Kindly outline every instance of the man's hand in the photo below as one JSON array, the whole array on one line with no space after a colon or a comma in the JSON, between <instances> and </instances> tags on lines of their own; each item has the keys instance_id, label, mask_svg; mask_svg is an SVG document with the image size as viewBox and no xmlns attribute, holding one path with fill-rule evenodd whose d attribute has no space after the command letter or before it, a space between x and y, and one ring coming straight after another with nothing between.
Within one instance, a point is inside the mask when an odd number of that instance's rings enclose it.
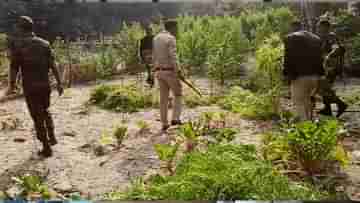
<instances>
[{"instance_id":1,"label":"man's hand","mask_svg":"<svg viewBox=\"0 0 360 203\"><path fill-rule=\"evenodd\" d=\"M57 89L59 96L63 95L64 90L61 84L58 84L57 87Z\"/></svg>"},{"instance_id":2,"label":"man's hand","mask_svg":"<svg viewBox=\"0 0 360 203\"><path fill-rule=\"evenodd\" d=\"M150 86L152 88L154 85L154 79L152 75L148 76L148 77L146 81Z\"/></svg>"}]
</instances>

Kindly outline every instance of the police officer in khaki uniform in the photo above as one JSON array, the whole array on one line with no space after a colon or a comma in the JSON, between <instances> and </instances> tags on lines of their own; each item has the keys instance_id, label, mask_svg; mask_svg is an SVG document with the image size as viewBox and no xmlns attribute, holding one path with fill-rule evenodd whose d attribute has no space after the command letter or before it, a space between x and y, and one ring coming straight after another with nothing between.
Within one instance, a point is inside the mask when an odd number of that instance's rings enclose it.
<instances>
[{"instance_id":1,"label":"police officer in khaki uniform","mask_svg":"<svg viewBox=\"0 0 360 203\"><path fill-rule=\"evenodd\" d=\"M54 134L54 124L50 113L48 109L50 105L50 99L51 91L49 77L49 70L51 69L57 81L59 95L62 95L63 91L58 71L55 66L54 57L53 53L48 42L36 36L33 32L33 22L31 18L26 16L20 16L16 25L17 37L10 46L10 60L9 83L7 94L11 94L14 90L17 75L21 70L23 90L27 106L34 123L37 137L43 144L43 148L39 153L40 156L48 157L52 156L52 152L51 145L56 145L57 141Z\"/></svg>"},{"instance_id":2,"label":"police officer in khaki uniform","mask_svg":"<svg viewBox=\"0 0 360 203\"><path fill-rule=\"evenodd\" d=\"M153 66L157 80L158 79L160 90L160 114L162 126L162 130L166 131L169 127L168 118L168 107L170 89L173 92L174 98L173 114L172 115L171 125L180 125L181 123L180 118L182 106L182 85L180 80L178 76L177 57L176 45L177 23L175 20L167 20L164 25L165 29L155 36L153 43Z\"/></svg>"}]
</instances>

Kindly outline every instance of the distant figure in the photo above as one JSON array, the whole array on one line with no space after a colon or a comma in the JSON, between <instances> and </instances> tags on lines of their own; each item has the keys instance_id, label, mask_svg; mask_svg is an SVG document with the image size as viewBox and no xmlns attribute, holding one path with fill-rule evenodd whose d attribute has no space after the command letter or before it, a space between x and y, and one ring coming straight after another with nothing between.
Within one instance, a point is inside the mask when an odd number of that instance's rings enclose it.
<instances>
[{"instance_id":1,"label":"distant figure","mask_svg":"<svg viewBox=\"0 0 360 203\"><path fill-rule=\"evenodd\" d=\"M165 29L161 32L154 38L153 45L153 58L154 70L159 83L160 89L160 112L161 116L162 130L166 131L169 128L168 117L169 90L172 90L174 97L174 104L171 125L180 125L181 123L180 119L182 104L182 85L180 80L178 76L177 57L176 45L177 27L177 22L172 20L165 21Z\"/></svg>"},{"instance_id":2,"label":"distant figure","mask_svg":"<svg viewBox=\"0 0 360 203\"><path fill-rule=\"evenodd\" d=\"M321 39L322 47L322 53L324 58L324 62L326 75L322 78L320 88L319 94L323 97L323 102L325 106L319 113L328 116L332 116L331 104L336 103L338 110L337 117L339 117L344 113L348 106L348 105L339 98L336 93L332 88L336 79L338 75L342 74L343 68L343 62L345 53L345 49L343 45L339 41L335 33L330 32L331 26L330 22L327 20L321 20L318 25L318 32Z\"/></svg>"},{"instance_id":3,"label":"distant figure","mask_svg":"<svg viewBox=\"0 0 360 203\"><path fill-rule=\"evenodd\" d=\"M152 33L151 27L146 27L145 29L146 33L145 37L140 41L140 55L142 63L145 64L147 71L147 78L146 82L151 86L149 87L153 87L154 83L154 79L152 78L151 69L152 58L153 44L153 39L154 37Z\"/></svg>"},{"instance_id":4,"label":"distant figure","mask_svg":"<svg viewBox=\"0 0 360 203\"><path fill-rule=\"evenodd\" d=\"M33 22L31 18L26 16L20 16L16 24L16 29L17 37L10 48L10 59L9 86L6 95L13 94L17 75L21 70L23 90L27 106L34 123L37 137L43 145L43 149L38 154L41 156L48 157L52 156L52 152L51 145L56 145L57 141L54 134L54 126L53 121L48 109L50 105L50 99L51 91L49 79L49 69L51 69L57 81L57 88L59 95L62 95L63 90L58 71L55 66L53 53L49 45L49 42L37 37L33 32Z\"/></svg>"},{"instance_id":5,"label":"distant figure","mask_svg":"<svg viewBox=\"0 0 360 203\"><path fill-rule=\"evenodd\" d=\"M317 90L320 78L324 73L322 63L323 61L321 53L321 41L318 36L310 32L302 30L301 23L299 22L292 23L293 33L286 36L285 41L284 68L283 73L286 78L290 81L292 100L295 106L297 115L301 121L307 120L311 120L313 105L311 99L315 94Z\"/></svg>"}]
</instances>

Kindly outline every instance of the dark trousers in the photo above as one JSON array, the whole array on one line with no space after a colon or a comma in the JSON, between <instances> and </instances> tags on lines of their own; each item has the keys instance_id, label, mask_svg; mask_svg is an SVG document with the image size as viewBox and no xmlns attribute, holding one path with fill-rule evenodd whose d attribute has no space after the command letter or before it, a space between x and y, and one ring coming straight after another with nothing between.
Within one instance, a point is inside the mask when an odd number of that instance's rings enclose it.
<instances>
[{"instance_id":1,"label":"dark trousers","mask_svg":"<svg viewBox=\"0 0 360 203\"><path fill-rule=\"evenodd\" d=\"M51 90L46 89L46 90L25 93L25 98L28 108L30 114L34 123L36 133L37 137L44 145L48 145L49 144L49 140L54 139L55 139L54 132L54 124L50 113L48 109L50 105L50 98Z\"/></svg>"}]
</instances>

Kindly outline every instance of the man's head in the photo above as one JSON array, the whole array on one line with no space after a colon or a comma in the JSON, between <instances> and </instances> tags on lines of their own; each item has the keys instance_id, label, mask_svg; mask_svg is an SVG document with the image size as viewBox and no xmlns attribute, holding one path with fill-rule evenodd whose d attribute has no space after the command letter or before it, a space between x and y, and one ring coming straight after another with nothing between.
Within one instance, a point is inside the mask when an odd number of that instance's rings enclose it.
<instances>
[{"instance_id":1,"label":"man's head","mask_svg":"<svg viewBox=\"0 0 360 203\"><path fill-rule=\"evenodd\" d=\"M21 32L26 33L33 32L33 24L34 24L32 19L30 17L26 16L20 16L17 20L16 25L16 29Z\"/></svg>"},{"instance_id":2,"label":"man's head","mask_svg":"<svg viewBox=\"0 0 360 203\"><path fill-rule=\"evenodd\" d=\"M177 21L173 20L167 20L164 24L165 29L173 35L176 36L177 34Z\"/></svg>"},{"instance_id":3,"label":"man's head","mask_svg":"<svg viewBox=\"0 0 360 203\"><path fill-rule=\"evenodd\" d=\"M301 30L302 30L302 25L301 21L295 20L297 21L292 22L291 25L291 32L297 32Z\"/></svg>"},{"instance_id":4,"label":"man's head","mask_svg":"<svg viewBox=\"0 0 360 203\"><path fill-rule=\"evenodd\" d=\"M331 25L329 21L327 20L321 20L320 22L319 20L318 27L318 34L322 36L322 35L326 35L329 34L331 27Z\"/></svg>"}]
</instances>

